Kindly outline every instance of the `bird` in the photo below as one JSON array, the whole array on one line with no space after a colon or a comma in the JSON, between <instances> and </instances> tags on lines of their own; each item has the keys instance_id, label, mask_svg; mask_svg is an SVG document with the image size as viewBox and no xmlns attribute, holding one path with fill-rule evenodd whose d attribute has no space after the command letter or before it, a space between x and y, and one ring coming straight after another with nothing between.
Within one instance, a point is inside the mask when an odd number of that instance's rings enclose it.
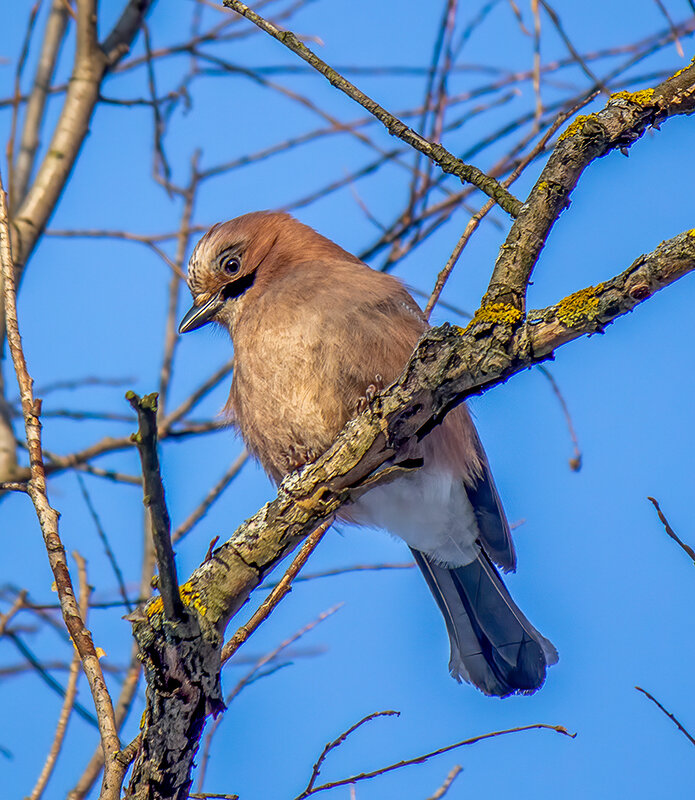
<instances>
[{"instance_id":1,"label":"bird","mask_svg":"<svg viewBox=\"0 0 695 800\"><path fill-rule=\"evenodd\" d=\"M348 421L366 407L376 393L399 377L420 338L429 326L420 308L397 277L373 269L328 238L283 212L255 211L213 226L197 243L188 262L187 282L194 302L178 326L181 334L214 322L230 333L234 354L234 371L226 411L249 449L275 483L325 452ZM544 684L547 668L559 659L554 646L537 631L513 601L499 573L516 569L516 557L509 527L486 455L465 403L453 408L427 435L398 451L387 465L417 459L423 466L372 488L339 510L342 521L383 529L407 543L445 620L450 644L449 672L458 681L467 681L491 697L533 693Z\"/></svg>"}]
</instances>

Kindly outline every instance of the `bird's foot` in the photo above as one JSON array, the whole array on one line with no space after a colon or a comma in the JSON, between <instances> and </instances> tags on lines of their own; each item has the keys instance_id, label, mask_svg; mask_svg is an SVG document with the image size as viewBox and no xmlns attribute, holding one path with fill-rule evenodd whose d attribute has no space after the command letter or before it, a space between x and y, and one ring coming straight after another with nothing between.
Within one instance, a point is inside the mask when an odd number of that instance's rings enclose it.
<instances>
[{"instance_id":1,"label":"bird's foot","mask_svg":"<svg viewBox=\"0 0 695 800\"><path fill-rule=\"evenodd\" d=\"M366 387L364 396L357 399L356 408L357 413L360 413L370 407L376 394L384 388L383 383L383 379L381 375L377 374L373 383L370 384Z\"/></svg>"},{"instance_id":2,"label":"bird's foot","mask_svg":"<svg viewBox=\"0 0 695 800\"><path fill-rule=\"evenodd\" d=\"M298 446L292 445L289 450L284 456L284 460L286 468L286 472L293 472L301 468L306 464L315 460L319 454L307 447Z\"/></svg>"}]
</instances>

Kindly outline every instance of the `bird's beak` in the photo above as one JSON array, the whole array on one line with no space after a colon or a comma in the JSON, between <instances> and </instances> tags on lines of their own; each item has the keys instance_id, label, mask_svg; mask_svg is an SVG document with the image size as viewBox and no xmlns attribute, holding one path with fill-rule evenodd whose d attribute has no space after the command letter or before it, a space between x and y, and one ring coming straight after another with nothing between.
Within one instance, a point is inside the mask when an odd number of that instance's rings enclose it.
<instances>
[{"instance_id":1,"label":"bird's beak","mask_svg":"<svg viewBox=\"0 0 695 800\"><path fill-rule=\"evenodd\" d=\"M208 302L201 306L194 306L186 313L181 322L178 329L179 335L199 328L209 323L225 302L221 292L217 292Z\"/></svg>"}]
</instances>

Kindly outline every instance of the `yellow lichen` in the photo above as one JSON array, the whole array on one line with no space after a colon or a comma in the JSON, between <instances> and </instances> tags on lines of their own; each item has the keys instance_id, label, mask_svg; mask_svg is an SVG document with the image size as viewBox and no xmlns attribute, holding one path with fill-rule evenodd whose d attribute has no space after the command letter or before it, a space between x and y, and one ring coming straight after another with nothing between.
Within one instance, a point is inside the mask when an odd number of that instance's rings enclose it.
<instances>
[{"instance_id":1,"label":"yellow lichen","mask_svg":"<svg viewBox=\"0 0 695 800\"><path fill-rule=\"evenodd\" d=\"M190 581L180 585L180 594L182 601L186 606L193 607L201 616L205 616L208 609L201 600L201 596L199 591L195 590Z\"/></svg>"},{"instance_id":2,"label":"yellow lichen","mask_svg":"<svg viewBox=\"0 0 695 800\"><path fill-rule=\"evenodd\" d=\"M206 614L207 608L201 601L201 596L199 591L195 590L190 582L186 582L179 587L180 596L184 605L192 607L202 616ZM146 615L151 618L156 615L162 614L164 610L163 601L161 596L157 596L145 606Z\"/></svg>"},{"instance_id":3,"label":"yellow lichen","mask_svg":"<svg viewBox=\"0 0 695 800\"><path fill-rule=\"evenodd\" d=\"M145 611L148 617L152 617L158 614L163 613L163 601L161 597L162 596L158 596L145 606Z\"/></svg>"},{"instance_id":4,"label":"yellow lichen","mask_svg":"<svg viewBox=\"0 0 695 800\"><path fill-rule=\"evenodd\" d=\"M542 181L538 184L537 189L537 191L542 192L540 191L545 191L549 189L549 183L546 181Z\"/></svg>"},{"instance_id":5,"label":"yellow lichen","mask_svg":"<svg viewBox=\"0 0 695 800\"><path fill-rule=\"evenodd\" d=\"M686 234L690 237L695 238L695 228L693 228L686 232Z\"/></svg>"},{"instance_id":6,"label":"yellow lichen","mask_svg":"<svg viewBox=\"0 0 695 800\"><path fill-rule=\"evenodd\" d=\"M559 142L571 136L573 136L579 133L583 127L585 122L592 118L595 115L592 114L588 115L579 115L558 138Z\"/></svg>"},{"instance_id":7,"label":"yellow lichen","mask_svg":"<svg viewBox=\"0 0 695 800\"><path fill-rule=\"evenodd\" d=\"M689 64L681 69L674 73L669 80L671 80L679 76L692 67L695 66L695 55L691 60Z\"/></svg>"},{"instance_id":8,"label":"yellow lichen","mask_svg":"<svg viewBox=\"0 0 695 800\"><path fill-rule=\"evenodd\" d=\"M520 321L523 317L523 313L511 304L498 302L482 306L476 311L468 327L481 323L506 324L513 325Z\"/></svg>"},{"instance_id":9,"label":"yellow lichen","mask_svg":"<svg viewBox=\"0 0 695 800\"><path fill-rule=\"evenodd\" d=\"M621 99L627 100L637 105L642 106L648 105L652 101L654 93L653 87L635 92L621 91L611 94L609 100L611 101Z\"/></svg>"},{"instance_id":10,"label":"yellow lichen","mask_svg":"<svg viewBox=\"0 0 695 800\"><path fill-rule=\"evenodd\" d=\"M600 284L595 287L591 286L571 294L558 303L555 310L556 318L567 327L575 327L596 318L599 303L598 296L602 290L604 285Z\"/></svg>"}]
</instances>

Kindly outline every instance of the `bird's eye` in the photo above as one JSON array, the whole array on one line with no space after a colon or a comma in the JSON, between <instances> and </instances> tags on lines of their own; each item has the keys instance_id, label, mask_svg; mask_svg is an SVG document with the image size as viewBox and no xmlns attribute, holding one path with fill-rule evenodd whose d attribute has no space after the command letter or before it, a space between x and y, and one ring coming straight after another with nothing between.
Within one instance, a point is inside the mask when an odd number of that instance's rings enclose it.
<instances>
[{"instance_id":1,"label":"bird's eye","mask_svg":"<svg viewBox=\"0 0 695 800\"><path fill-rule=\"evenodd\" d=\"M240 262L238 258L234 256L229 256L222 259L221 266L223 271L229 275L233 275L237 274L240 270L241 266Z\"/></svg>"}]
</instances>

